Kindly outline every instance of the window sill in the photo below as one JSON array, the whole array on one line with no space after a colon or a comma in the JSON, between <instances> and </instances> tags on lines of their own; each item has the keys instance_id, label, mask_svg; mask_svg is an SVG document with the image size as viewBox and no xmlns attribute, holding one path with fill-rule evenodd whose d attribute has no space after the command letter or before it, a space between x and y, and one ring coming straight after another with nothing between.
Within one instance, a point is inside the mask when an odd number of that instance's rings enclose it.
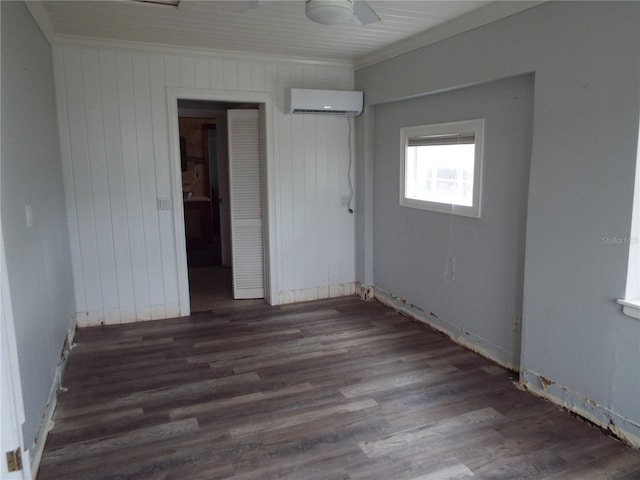
<instances>
[{"instance_id":1,"label":"window sill","mask_svg":"<svg viewBox=\"0 0 640 480\"><path fill-rule=\"evenodd\" d=\"M622 305L624 314L637 319L640 319L640 300L632 300L618 299L617 302Z\"/></svg>"}]
</instances>

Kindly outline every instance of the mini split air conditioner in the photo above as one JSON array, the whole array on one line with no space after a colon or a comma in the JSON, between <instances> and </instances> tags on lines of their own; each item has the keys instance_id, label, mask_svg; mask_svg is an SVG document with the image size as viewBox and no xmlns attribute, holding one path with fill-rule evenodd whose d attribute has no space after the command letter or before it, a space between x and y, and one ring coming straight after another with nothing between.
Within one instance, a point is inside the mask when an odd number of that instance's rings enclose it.
<instances>
[{"instance_id":1,"label":"mini split air conditioner","mask_svg":"<svg viewBox=\"0 0 640 480\"><path fill-rule=\"evenodd\" d=\"M287 88L285 95L285 113L302 114L308 113L319 114L327 114L345 116L357 116L362 112L363 106L363 92L359 91L327 90Z\"/></svg>"}]
</instances>

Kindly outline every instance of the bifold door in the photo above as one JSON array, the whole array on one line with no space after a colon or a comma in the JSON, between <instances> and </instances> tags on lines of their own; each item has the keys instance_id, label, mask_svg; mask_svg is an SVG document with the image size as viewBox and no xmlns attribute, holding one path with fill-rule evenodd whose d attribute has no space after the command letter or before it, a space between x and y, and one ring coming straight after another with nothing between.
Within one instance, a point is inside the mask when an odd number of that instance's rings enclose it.
<instances>
[{"instance_id":1,"label":"bifold door","mask_svg":"<svg viewBox=\"0 0 640 480\"><path fill-rule=\"evenodd\" d=\"M235 299L264 298L264 267L262 162L261 131L259 110L228 110L229 163L230 181L231 240L232 246L233 292Z\"/></svg>"}]
</instances>

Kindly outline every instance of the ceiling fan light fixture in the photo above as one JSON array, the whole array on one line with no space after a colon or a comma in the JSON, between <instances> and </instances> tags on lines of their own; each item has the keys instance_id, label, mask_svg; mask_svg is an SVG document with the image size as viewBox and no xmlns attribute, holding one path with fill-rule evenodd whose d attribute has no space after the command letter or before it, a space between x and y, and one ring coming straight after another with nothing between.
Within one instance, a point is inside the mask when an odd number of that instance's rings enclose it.
<instances>
[{"instance_id":1,"label":"ceiling fan light fixture","mask_svg":"<svg viewBox=\"0 0 640 480\"><path fill-rule=\"evenodd\" d=\"M305 5L305 11L307 18L317 23L328 25L334 25L344 23L350 20L353 15L353 0L306 0Z\"/></svg>"}]
</instances>

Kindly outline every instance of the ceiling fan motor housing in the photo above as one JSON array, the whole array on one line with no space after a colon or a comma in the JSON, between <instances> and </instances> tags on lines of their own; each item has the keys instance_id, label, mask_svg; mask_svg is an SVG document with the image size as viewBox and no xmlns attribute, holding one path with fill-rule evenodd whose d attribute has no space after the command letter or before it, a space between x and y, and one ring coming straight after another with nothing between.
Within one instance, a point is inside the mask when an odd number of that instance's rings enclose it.
<instances>
[{"instance_id":1,"label":"ceiling fan motor housing","mask_svg":"<svg viewBox=\"0 0 640 480\"><path fill-rule=\"evenodd\" d=\"M340 24L349 21L353 15L353 0L306 0L305 5L306 17L317 23L328 25Z\"/></svg>"}]
</instances>

